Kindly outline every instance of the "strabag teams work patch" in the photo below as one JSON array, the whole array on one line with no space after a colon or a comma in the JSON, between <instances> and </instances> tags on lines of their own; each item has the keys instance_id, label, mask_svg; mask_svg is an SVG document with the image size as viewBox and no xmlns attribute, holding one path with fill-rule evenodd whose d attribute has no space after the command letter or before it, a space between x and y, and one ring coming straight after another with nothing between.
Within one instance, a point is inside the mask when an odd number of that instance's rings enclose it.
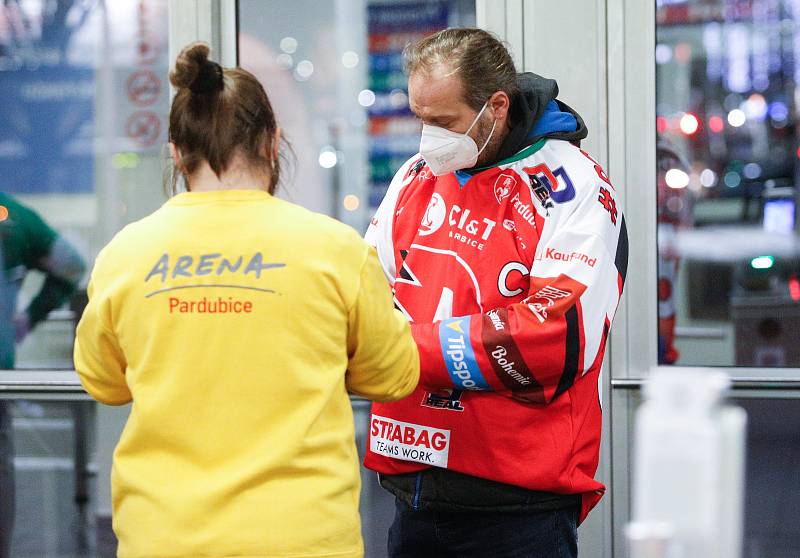
<instances>
[{"instance_id":1,"label":"strabag teams work patch","mask_svg":"<svg viewBox=\"0 0 800 558\"><path fill-rule=\"evenodd\" d=\"M372 414L370 424L370 451L398 459L418 462L428 465L446 468L448 463L450 431L395 420Z\"/></svg>"}]
</instances>

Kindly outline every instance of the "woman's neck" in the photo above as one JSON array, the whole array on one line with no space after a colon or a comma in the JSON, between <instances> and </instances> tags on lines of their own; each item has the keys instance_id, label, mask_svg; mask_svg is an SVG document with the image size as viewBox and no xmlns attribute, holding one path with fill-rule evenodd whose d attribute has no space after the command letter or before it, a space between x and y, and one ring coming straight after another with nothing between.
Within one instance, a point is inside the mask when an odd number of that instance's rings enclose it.
<instances>
[{"instance_id":1,"label":"woman's neck","mask_svg":"<svg viewBox=\"0 0 800 558\"><path fill-rule=\"evenodd\" d=\"M265 173L254 172L250 169L238 164L232 164L228 169L217 176L206 161L203 161L187 181L190 192L204 192L224 190L260 190L268 192L270 185L270 177Z\"/></svg>"}]
</instances>

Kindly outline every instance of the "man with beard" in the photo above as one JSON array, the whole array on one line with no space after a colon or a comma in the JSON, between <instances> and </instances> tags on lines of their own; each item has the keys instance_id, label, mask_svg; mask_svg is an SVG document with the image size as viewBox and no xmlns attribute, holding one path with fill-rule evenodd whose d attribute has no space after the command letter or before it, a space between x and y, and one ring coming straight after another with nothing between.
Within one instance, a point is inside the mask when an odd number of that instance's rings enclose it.
<instances>
[{"instance_id":1,"label":"man with beard","mask_svg":"<svg viewBox=\"0 0 800 558\"><path fill-rule=\"evenodd\" d=\"M601 498L605 487L594 479L599 457L601 422L599 384L606 339L622 292L627 266L627 234L618 195L602 168L577 146L588 132L579 114L557 99L557 82L531 73L518 74L505 46L488 32L477 29L447 29L411 45L405 53L410 107L422 123L421 151L399 169L366 235L376 248L398 305L410 321L421 359L420 387L404 401L373 405L366 465L380 474L381 485L396 496L397 511L389 536L390 557L453 556L577 556L577 527Z\"/></svg>"}]
</instances>

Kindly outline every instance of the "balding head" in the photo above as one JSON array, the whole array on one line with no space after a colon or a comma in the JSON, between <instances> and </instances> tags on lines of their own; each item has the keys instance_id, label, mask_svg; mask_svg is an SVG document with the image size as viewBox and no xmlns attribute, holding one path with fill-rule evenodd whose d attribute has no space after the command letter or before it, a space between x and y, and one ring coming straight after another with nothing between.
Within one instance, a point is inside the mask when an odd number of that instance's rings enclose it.
<instances>
[{"instance_id":1,"label":"balding head","mask_svg":"<svg viewBox=\"0 0 800 558\"><path fill-rule=\"evenodd\" d=\"M478 111L494 92L503 91L511 99L519 92L516 80L517 72L508 50L494 35L482 29L470 28L444 29L410 45L404 50L405 68L410 78L415 74L424 74L442 76L452 75L458 78L462 86L463 101L469 105L473 110Z\"/></svg>"}]
</instances>

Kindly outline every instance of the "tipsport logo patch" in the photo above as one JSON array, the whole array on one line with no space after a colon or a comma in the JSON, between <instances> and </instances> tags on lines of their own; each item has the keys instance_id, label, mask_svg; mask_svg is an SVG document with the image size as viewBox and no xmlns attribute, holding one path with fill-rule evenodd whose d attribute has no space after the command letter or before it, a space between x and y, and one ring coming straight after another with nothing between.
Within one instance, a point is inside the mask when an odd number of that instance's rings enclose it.
<instances>
[{"instance_id":1,"label":"tipsport logo patch","mask_svg":"<svg viewBox=\"0 0 800 558\"><path fill-rule=\"evenodd\" d=\"M450 441L450 431L391 419L372 414L370 424L370 452L402 460L418 462L428 465L446 468L448 464Z\"/></svg>"},{"instance_id":2,"label":"tipsport logo patch","mask_svg":"<svg viewBox=\"0 0 800 558\"><path fill-rule=\"evenodd\" d=\"M442 321L439 328L440 343L443 356L451 379L457 388L472 390L488 390L489 386L480 372L469 337L471 317L452 318Z\"/></svg>"}]
</instances>

